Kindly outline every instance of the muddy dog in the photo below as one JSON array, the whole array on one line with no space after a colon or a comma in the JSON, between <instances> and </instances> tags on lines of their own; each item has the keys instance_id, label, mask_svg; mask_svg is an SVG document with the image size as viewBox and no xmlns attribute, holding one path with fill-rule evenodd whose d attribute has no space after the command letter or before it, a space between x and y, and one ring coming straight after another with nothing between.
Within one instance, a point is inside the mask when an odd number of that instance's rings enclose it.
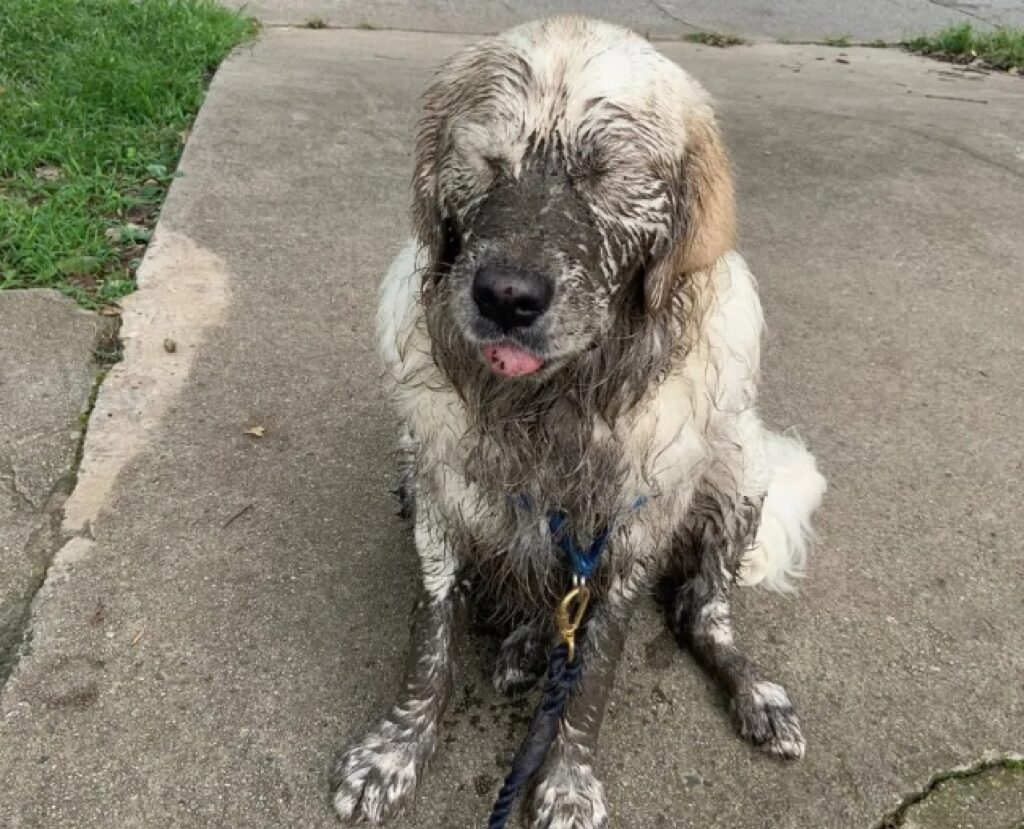
<instances>
[{"instance_id":1,"label":"muddy dog","mask_svg":"<svg viewBox=\"0 0 1024 829\"><path fill-rule=\"evenodd\" d=\"M527 24L470 46L445 62L427 91L415 149L414 237L383 279L378 336L401 420L402 490L411 509L422 580L402 698L379 722L342 752L334 769L334 808L344 819L380 822L407 805L436 746L451 685L450 655L459 593L475 594L507 630L493 678L498 691L522 691L542 676L553 634L552 609L570 585L571 572L552 536L551 514L563 515L580 545L606 533L606 550L590 584L594 597L581 645L587 667L527 801L529 826L586 829L607 825L606 795L594 771L597 735L631 615L640 597L667 583L670 628L728 692L741 736L775 757L800 758L805 745L789 696L734 645L728 594L737 581L785 589L805 564L812 516L826 487L813 458L797 439L767 431L754 408L763 318L754 279L734 247L734 194L728 160L706 90L642 38L616 26L574 16Z\"/></svg>"}]
</instances>

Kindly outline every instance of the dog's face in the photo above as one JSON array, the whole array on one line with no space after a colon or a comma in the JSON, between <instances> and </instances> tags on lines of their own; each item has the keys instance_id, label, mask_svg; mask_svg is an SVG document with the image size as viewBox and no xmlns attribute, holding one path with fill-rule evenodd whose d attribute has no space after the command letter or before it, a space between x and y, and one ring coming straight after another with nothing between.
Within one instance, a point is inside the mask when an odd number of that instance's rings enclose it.
<instances>
[{"instance_id":1,"label":"dog's face","mask_svg":"<svg viewBox=\"0 0 1024 829\"><path fill-rule=\"evenodd\" d=\"M431 266L425 298L496 376L541 379L603 341L614 330L617 314L656 314L666 310L674 283L691 271L708 267L731 246L733 218L731 178L705 92L687 75L638 36L571 18L558 18L482 42L448 60L427 93L417 142L415 212L419 235L430 251Z\"/></svg>"}]
</instances>

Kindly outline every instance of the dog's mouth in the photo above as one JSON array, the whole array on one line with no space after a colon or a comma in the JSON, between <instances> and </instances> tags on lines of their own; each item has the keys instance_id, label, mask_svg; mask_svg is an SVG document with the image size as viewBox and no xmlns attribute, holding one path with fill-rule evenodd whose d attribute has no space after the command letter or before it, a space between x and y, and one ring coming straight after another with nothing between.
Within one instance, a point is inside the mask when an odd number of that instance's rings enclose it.
<instances>
[{"instance_id":1,"label":"dog's mouth","mask_svg":"<svg viewBox=\"0 0 1024 829\"><path fill-rule=\"evenodd\" d=\"M493 373L500 376L510 378L520 377L532 374L541 369L544 364L544 359L520 345L508 340L498 342L485 345L482 350L484 360Z\"/></svg>"}]
</instances>

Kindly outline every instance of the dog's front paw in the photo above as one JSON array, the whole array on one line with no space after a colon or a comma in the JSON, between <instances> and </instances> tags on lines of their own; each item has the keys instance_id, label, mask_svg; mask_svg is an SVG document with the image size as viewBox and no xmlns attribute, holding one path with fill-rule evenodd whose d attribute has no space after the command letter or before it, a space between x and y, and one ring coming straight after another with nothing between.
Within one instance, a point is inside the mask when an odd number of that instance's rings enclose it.
<instances>
[{"instance_id":1,"label":"dog's front paw","mask_svg":"<svg viewBox=\"0 0 1024 829\"><path fill-rule=\"evenodd\" d=\"M806 744L795 712L786 692L779 684L759 680L733 698L733 709L738 721L740 734L761 750L781 759L799 759L804 755Z\"/></svg>"},{"instance_id":2,"label":"dog's front paw","mask_svg":"<svg viewBox=\"0 0 1024 829\"><path fill-rule=\"evenodd\" d=\"M433 750L433 741L429 736L404 729L389 720L384 720L361 739L351 744L338 756L331 775L334 808L343 821L379 823L399 812L413 797L419 775Z\"/></svg>"},{"instance_id":3,"label":"dog's front paw","mask_svg":"<svg viewBox=\"0 0 1024 829\"><path fill-rule=\"evenodd\" d=\"M588 763L562 756L548 765L543 772L534 790L530 810L529 829L603 829L607 826L608 816L607 802L603 786Z\"/></svg>"}]
</instances>

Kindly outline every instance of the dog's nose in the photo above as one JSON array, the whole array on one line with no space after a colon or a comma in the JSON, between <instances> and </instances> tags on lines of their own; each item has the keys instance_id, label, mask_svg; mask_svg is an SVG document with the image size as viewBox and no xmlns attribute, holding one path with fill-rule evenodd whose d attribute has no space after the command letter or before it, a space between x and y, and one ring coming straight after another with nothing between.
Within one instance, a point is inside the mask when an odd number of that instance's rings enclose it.
<instances>
[{"instance_id":1,"label":"dog's nose","mask_svg":"<svg viewBox=\"0 0 1024 829\"><path fill-rule=\"evenodd\" d=\"M472 297L481 314L506 330L518 327L528 327L547 309L551 302L554 290L551 280L536 272L495 265L484 265L475 274L472 287Z\"/></svg>"}]
</instances>

